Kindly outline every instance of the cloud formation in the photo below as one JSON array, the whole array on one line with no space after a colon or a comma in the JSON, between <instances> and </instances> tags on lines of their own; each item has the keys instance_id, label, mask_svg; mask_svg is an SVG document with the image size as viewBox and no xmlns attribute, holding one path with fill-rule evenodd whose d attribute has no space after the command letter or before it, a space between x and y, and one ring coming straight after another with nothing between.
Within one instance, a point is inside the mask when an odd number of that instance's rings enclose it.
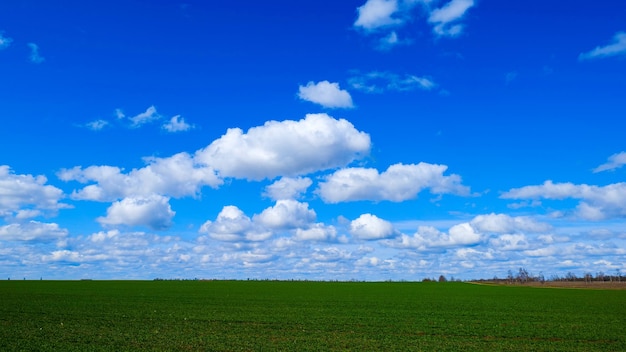
<instances>
[{"instance_id":1,"label":"cloud formation","mask_svg":"<svg viewBox=\"0 0 626 352\"><path fill-rule=\"evenodd\" d=\"M419 192L428 188L432 194L451 194L467 196L470 192L468 187L462 185L460 176L454 174L447 176L443 176L448 166L423 163L416 164L392 164L384 173L379 173L376 169L368 168L347 168L339 170L328 176L320 183L317 192L325 202L330 203L365 200L374 201L389 201L398 202L415 198Z\"/></svg>"},{"instance_id":2,"label":"cloud formation","mask_svg":"<svg viewBox=\"0 0 626 352\"><path fill-rule=\"evenodd\" d=\"M64 195L62 190L51 185L47 185L47 177L40 175L38 176L14 174L8 165L0 165L0 217L8 217L29 218L41 215L42 211L51 213L53 216L60 209L69 208L69 205L60 202Z\"/></svg>"},{"instance_id":3,"label":"cloud formation","mask_svg":"<svg viewBox=\"0 0 626 352\"><path fill-rule=\"evenodd\" d=\"M354 107L351 96L348 91L341 89L338 83L332 83L326 80L315 83L313 82L308 82L306 86L299 86L299 91L298 96L300 99L318 104L326 108L350 108Z\"/></svg>"},{"instance_id":4,"label":"cloud formation","mask_svg":"<svg viewBox=\"0 0 626 352\"><path fill-rule=\"evenodd\" d=\"M362 240L377 240L387 238L393 235L395 231L391 223L376 216L368 213L369 214L363 214L358 218L351 222L349 228L349 233L355 238Z\"/></svg>"},{"instance_id":5,"label":"cloud formation","mask_svg":"<svg viewBox=\"0 0 626 352\"><path fill-rule=\"evenodd\" d=\"M14 39L4 36L3 32L0 31L0 50L8 48L11 44L13 40Z\"/></svg>"},{"instance_id":6,"label":"cloud formation","mask_svg":"<svg viewBox=\"0 0 626 352\"><path fill-rule=\"evenodd\" d=\"M39 64L44 62L45 58L40 55L39 51L39 47L37 44L33 43L28 43L27 45L30 49L31 50L30 57L29 57L31 62L35 64Z\"/></svg>"},{"instance_id":7,"label":"cloud formation","mask_svg":"<svg viewBox=\"0 0 626 352\"><path fill-rule=\"evenodd\" d=\"M349 78L348 83L355 89L368 93L382 93L386 91L399 91L397 92L409 91L417 89L426 90L431 90L437 86L431 79L408 74L402 76L391 72L386 72L374 71L363 74L357 74Z\"/></svg>"},{"instance_id":8,"label":"cloud formation","mask_svg":"<svg viewBox=\"0 0 626 352\"><path fill-rule=\"evenodd\" d=\"M281 178L265 188L264 195L274 200L287 199L294 199L298 198L311 186L312 182L311 178L303 177L294 178L286 177Z\"/></svg>"},{"instance_id":9,"label":"cloud formation","mask_svg":"<svg viewBox=\"0 0 626 352\"><path fill-rule=\"evenodd\" d=\"M620 168L626 164L626 152L622 152L611 155L607 162L597 167L592 172L597 173L605 171L611 171Z\"/></svg>"},{"instance_id":10,"label":"cloud formation","mask_svg":"<svg viewBox=\"0 0 626 352\"><path fill-rule=\"evenodd\" d=\"M188 131L189 130L194 128L194 126L190 124L189 124L179 115L175 115L166 123L162 126L162 128L171 133Z\"/></svg>"},{"instance_id":11,"label":"cloud formation","mask_svg":"<svg viewBox=\"0 0 626 352\"><path fill-rule=\"evenodd\" d=\"M170 227L175 213L171 208L169 202L169 198L158 195L153 195L146 197L128 197L112 204L107 210L107 216L97 218L97 221L103 225L116 226L114 225L137 226L146 226L153 230L164 230Z\"/></svg>"},{"instance_id":12,"label":"cloud formation","mask_svg":"<svg viewBox=\"0 0 626 352\"><path fill-rule=\"evenodd\" d=\"M463 29L463 25L457 22L464 17L466 13L474 4L474 0L453 0L439 8L432 10L428 19L429 23L433 24L433 32L438 36L456 37L462 33Z\"/></svg>"},{"instance_id":13,"label":"cloud formation","mask_svg":"<svg viewBox=\"0 0 626 352\"><path fill-rule=\"evenodd\" d=\"M156 107L152 105L146 109L146 111L138 114L128 118L131 122L131 127L135 128L150 122L160 119L162 116L157 112Z\"/></svg>"},{"instance_id":14,"label":"cloud formation","mask_svg":"<svg viewBox=\"0 0 626 352\"><path fill-rule=\"evenodd\" d=\"M605 46L599 46L588 52L579 54L579 60L585 60L603 58L611 57L616 56L622 56L626 55L626 32L619 32L614 35L612 43Z\"/></svg>"},{"instance_id":15,"label":"cloud formation","mask_svg":"<svg viewBox=\"0 0 626 352\"><path fill-rule=\"evenodd\" d=\"M576 215L582 219L591 220L599 220L618 217L626 217L626 183L620 183L610 184L606 186L599 186L582 184L578 185L571 183L554 183L549 180L540 185L528 186L512 189L502 194L500 198L507 199L551 199L555 200L572 199L576 199L580 200L576 210Z\"/></svg>"},{"instance_id":16,"label":"cloud formation","mask_svg":"<svg viewBox=\"0 0 626 352\"><path fill-rule=\"evenodd\" d=\"M65 238L70 232L66 229L61 228L57 223L43 223L35 221L30 221L26 223L14 223L0 227L0 240L7 241L33 241L44 242L57 240Z\"/></svg>"},{"instance_id":17,"label":"cloud formation","mask_svg":"<svg viewBox=\"0 0 626 352\"><path fill-rule=\"evenodd\" d=\"M326 114L309 114L302 120L268 121L262 126L250 128L245 134L240 128L229 128L225 135L214 141L207 147L196 152L195 159L218 170L221 177L230 177L253 180L271 179L278 176L296 176L346 165L369 154L371 145L369 135L356 129L349 121L342 119L337 120Z\"/></svg>"},{"instance_id":18,"label":"cloud formation","mask_svg":"<svg viewBox=\"0 0 626 352\"><path fill-rule=\"evenodd\" d=\"M367 30L374 30L379 28L402 23L402 19L395 18L391 17L398 12L398 0L368 0L365 4L357 8L358 16L353 26Z\"/></svg>"}]
</instances>

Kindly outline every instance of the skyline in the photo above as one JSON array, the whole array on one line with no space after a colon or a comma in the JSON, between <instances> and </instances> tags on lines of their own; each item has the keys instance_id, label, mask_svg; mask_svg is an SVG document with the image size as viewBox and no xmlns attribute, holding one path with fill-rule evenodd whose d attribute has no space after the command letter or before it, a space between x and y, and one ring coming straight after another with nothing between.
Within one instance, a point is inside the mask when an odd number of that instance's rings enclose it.
<instances>
[{"instance_id":1,"label":"skyline","mask_svg":"<svg viewBox=\"0 0 626 352\"><path fill-rule=\"evenodd\" d=\"M0 4L0 112L3 118L0 170L0 275L19 278L81 279L226 278L230 279L415 280L442 275L463 279L502 277L523 267L533 274L553 275L626 272L626 148L624 141L626 109L626 6L618 1L505 4L484 0L388 0L273 2L263 5L250 1L216 5L196 1L147 3L114 1L106 6L69 1L64 6L34 1Z\"/></svg>"}]
</instances>

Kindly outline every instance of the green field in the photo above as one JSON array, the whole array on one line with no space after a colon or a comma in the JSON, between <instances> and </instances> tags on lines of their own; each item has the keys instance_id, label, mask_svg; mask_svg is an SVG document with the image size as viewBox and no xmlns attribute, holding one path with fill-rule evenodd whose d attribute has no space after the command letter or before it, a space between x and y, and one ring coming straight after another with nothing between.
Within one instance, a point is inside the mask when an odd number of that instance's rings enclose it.
<instances>
[{"instance_id":1,"label":"green field","mask_svg":"<svg viewBox=\"0 0 626 352\"><path fill-rule=\"evenodd\" d=\"M485 286L462 283L370 283L227 281L2 281L0 285L0 351L337 351L626 351L626 291L534 288L513 286Z\"/></svg>"}]
</instances>

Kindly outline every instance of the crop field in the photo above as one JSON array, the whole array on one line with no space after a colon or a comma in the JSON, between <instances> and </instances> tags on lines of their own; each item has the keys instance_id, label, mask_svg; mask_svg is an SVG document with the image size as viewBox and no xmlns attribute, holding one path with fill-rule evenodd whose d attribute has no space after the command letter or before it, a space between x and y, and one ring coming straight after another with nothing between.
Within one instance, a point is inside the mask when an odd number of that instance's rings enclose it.
<instances>
[{"instance_id":1,"label":"crop field","mask_svg":"<svg viewBox=\"0 0 626 352\"><path fill-rule=\"evenodd\" d=\"M626 291L541 288L513 286L493 286L451 282L434 283L288 282L260 281L2 281L0 285L0 351L471 351L626 351Z\"/></svg>"}]
</instances>

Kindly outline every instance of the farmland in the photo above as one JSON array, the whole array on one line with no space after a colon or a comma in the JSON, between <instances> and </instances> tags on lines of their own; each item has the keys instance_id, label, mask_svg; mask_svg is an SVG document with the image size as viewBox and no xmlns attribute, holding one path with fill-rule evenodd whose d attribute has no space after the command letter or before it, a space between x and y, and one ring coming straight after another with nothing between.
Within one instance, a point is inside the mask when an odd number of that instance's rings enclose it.
<instances>
[{"instance_id":1,"label":"farmland","mask_svg":"<svg viewBox=\"0 0 626 352\"><path fill-rule=\"evenodd\" d=\"M434 351L622 351L626 348L626 290L551 289L530 287L474 285L454 282L436 283L286 282L262 281L2 281L0 285L0 351L162 351L166 350L251 351L263 350L304 351L375 351Z\"/></svg>"}]
</instances>

